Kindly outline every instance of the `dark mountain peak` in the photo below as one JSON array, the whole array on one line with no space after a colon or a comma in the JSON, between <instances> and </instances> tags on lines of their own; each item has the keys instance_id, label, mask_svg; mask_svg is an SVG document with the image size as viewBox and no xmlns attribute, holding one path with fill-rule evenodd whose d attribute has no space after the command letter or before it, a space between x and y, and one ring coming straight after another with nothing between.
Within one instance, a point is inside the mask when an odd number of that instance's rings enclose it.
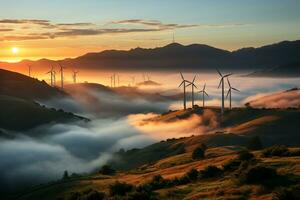
<instances>
[{"instance_id":1,"label":"dark mountain peak","mask_svg":"<svg viewBox=\"0 0 300 200\"><path fill-rule=\"evenodd\" d=\"M171 43L167 45L162 48L178 48L183 47L185 46L179 43Z\"/></svg>"}]
</instances>

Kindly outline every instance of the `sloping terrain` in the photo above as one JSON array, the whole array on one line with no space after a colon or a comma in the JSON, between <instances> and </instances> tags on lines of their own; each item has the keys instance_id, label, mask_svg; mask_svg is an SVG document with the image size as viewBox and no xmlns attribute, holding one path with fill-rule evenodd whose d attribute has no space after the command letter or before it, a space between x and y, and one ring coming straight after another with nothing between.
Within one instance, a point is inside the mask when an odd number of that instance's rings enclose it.
<instances>
[{"instance_id":1,"label":"sloping terrain","mask_svg":"<svg viewBox=\"0 0 300 200\"><path fill-rule=\"evenodd\" d=\"M84 194L91 190L103 192L108 199L140 199L142 198L137 196L129 198L126 194L121 196L111 196L110 190L110 186L117 182L124 182L135 186L144 185L152 186L155 193L151 193L141 199L165 199L170 200L191 199L271 199L278 192L280 187L295 187L299 189L300 171L300 156L278 157L271 157L269 158L263 157L260 151L253 152L256 159L250 161L244 161L254 166L266 166L273 169L278 173L282 180L286 179L291 180L286 182L273 183L274 187L267 187L259 183L252 184L240 183L240 178L235 175L241 173L238 169L232 170L225 167L229 162L240 159L236 153L242 149L230 147L212 148L207 150L205 158L200 160L193 160L190 151L179 155L169 157L154 163L132 171L122 172L118 172L113 176L96 173L92 175L75 177L40 186L19 194L15 199L26 200L42 199L46 200L55 199L70 199L74 198L74 193L78 192ZM210 178L206 178L202 177L173 185L169 186L164 182L178 179L187 175L186 174L193 169L202 172L206 170L208 166L214 166L220 169L220 173L212 174ZM299 147L298 149L289 149L293 152L300 151ZM161 176L155 183L154 177Z\"/></svg>"},{"instance_id":2,"label":"sloping terrain","mask_svg":"<svg viewBox=\"0 0 300 200\"><path fill-rule=\"evenodd\" d=\"M35 102L36 101L46 101L55 98L59 99L60 98L71 97L66 93L56 88L50 86L45 82L17 73L0 69L0 128L3 129L18 131L27 130L43 124L54 122L68 122L76 120L83 120L84 118L59 110L47 108Z\"/></svg>"},{"instance_id":3,"label":"sloping terrain","mask_svg":"<svg viewBox=\"0 0 300 200\"><path fill-rule=\"evenodd\" d=\"M34 100L48 100L52 98L66 97L67 95L66 93L56 88L50 86L44 81L40 81L36 79L14 72L1 69L0 70L0 94L3 95L11 96L25 99Z\"/></svg>"},{"instance_id":4,"label":"sloping terrain","mask_svg":"<svg viewBox=\"0 0 300 200\"><path fill-rule=\"evenodd\" d=\"M43 124L54 122L58 123L61 122L69 122L77 120L83 120L84 118L74 115L71 113L64 112L63 110L50 109L40 105L33 101L26 100L19 98L1 95L0 96L0 127L3 129L18 131L27 130Z\"/></svg>"}]
</instances>

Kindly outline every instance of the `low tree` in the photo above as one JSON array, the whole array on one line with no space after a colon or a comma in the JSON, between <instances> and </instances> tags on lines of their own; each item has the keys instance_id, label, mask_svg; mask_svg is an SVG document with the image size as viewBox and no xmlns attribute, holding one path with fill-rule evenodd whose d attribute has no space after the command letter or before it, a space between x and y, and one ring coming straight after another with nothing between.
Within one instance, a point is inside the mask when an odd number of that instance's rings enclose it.
<instances>
[{"instance_id":1,"label":"low tree","mask_svg":"<svg viewBox=\"0 0 300 200\"><path fill-rule=\"evenodd\" d=\"M67 170L65 170L63 174L62 180L63 179L64 180L69 178L69 175Z\"/></svg>"},{"instance_id":2,"label":"low tree","mask_svg":"<svg viewBox=\"0 0 300 200\"><path fill-rule=\"evenodd\" d=\"M259 136L254 136L254 137L250 139L247 145L247 148L250 150L259 150L263 148L263 146Z\"/></svg>"},{"instance_id":3,"label":"low tree","mask_svg":"<svg viewBox=\"0 0 300 200\"><path fill-rule=\"evenodd\" d=\"M103 165L99 171L99 173L103 174L104 175L114 175L116 172L115 168L114 170L110 165Z\"/></svg>"},{"instance_id":4,"label":"low tree","mask_svg":"<svg viewBox=\"0 0 300 200\"><path fill-rule=\"evenodd\" d=\"M205 156L205 152L207 148L208 147L204 144L200 144L199 146L195 148L192 154L192 158L195 160L204 158Z\"/></svg>"}]
</instances>

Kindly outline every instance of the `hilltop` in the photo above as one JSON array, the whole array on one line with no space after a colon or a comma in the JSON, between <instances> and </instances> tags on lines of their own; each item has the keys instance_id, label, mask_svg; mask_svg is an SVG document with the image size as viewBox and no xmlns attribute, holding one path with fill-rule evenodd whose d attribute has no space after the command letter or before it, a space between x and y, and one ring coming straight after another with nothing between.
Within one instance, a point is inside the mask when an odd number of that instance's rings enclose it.
<instances>
[{"instance_id":1,"label":"hilltop","mask_svg":"<svg viewBox=\"0 0 300 200\"><path fill-rule=\"evenodd\" d=\"M0 69L0 94L3 95L11 96L30 100L49 100L49 99L57 97L57 98L69 96L65 92L57 88L49 86L45 81L41 81L37 79L26 76L22 74L6 70Z\"/></svg>"}]
</instances>

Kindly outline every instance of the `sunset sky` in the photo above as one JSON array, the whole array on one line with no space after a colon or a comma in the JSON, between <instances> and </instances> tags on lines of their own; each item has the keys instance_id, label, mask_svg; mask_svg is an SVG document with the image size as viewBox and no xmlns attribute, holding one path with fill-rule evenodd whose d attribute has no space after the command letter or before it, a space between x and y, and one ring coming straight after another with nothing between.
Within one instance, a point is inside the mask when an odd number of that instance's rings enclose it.
<instances>
[{"instance_id":1,"label":"sunset sky","mask_svg":"<svg viewBox=\"0 0 300 200\"><path fill-rule=\"evenodd\" d=\"M176 41L183 44L202 43L229 50L233 50L243 47L252 46L256 47L284 40L298 40L300 33L300 15L299 11L300 1L296 0L268 0L264 1L258 0L249 1L231 0L184 0L153 0L149 1L131 0L56 0L49 1L38 0L0 0L1 9L0 16L0 60L13 62L25 59L38 59L42 58L59 59L67 57L75 57L90 52L95 52L107 49L128 49L138 47L152 48L165 45L171 42L173 33Z\"/></svg>"}]
</instances>

